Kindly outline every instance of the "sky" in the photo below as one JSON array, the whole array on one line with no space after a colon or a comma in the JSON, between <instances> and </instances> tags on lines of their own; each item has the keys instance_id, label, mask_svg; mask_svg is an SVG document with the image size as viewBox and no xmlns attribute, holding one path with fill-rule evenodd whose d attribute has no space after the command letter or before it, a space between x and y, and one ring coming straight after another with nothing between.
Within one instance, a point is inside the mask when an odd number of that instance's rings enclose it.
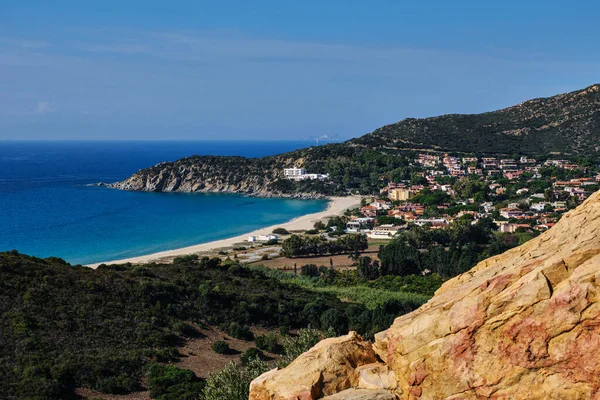
<instances>
[{"instance_id":1,"label":"sky","mask_svg":"<svg viewBox=\"0 0 600 400\"><path fill-rule=\"evenodd\" d=\"M478 113L506 107L530 99L575 90L600 82L600 26L597 22L600 3L591 1L527 1L329 0L325 1L225 0L214 1L0 0L0 140L210 140L288 140L323 138L341 140L356 137L408 117L424 117L450 113Z\"/></svg>"}]
</instances>

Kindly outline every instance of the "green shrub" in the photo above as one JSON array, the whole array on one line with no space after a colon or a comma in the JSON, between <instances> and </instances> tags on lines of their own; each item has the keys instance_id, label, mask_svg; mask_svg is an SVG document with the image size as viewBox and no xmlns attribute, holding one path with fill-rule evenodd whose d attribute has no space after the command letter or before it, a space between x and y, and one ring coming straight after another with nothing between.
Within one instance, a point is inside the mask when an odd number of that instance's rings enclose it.
<instances>
[{"instance_id":1,"label":"green shrub","mask_svg":"<svg viewBox=\"0 0 600 400\"><path fill-rule=\"evenodd\" d=\"M279 343L275 334L269 333L269 334L258 336L256 337L255 342L256 345L259 349L273 353L277 353L281 351L281 347Z\"/></svg>"},{"instance_id":2,"label":"green shrub","mask_svg":"<svg viewBox=\"0 0 600 400\"><path fill-rule=\"evenodd\" d=\"M280 367L284 367L286 366L303 353L307 351L324 338L323 333L315 329L309 327L305 329L300 329L296 337L289 336L284 338L282 345L283 345L283 355L279 363Z\"/></svg>"},{"instance_id":3,"label":"green shrub","mask_svg":"<svg viewBox=\"0 0 600 400\"><path fill-rule=\"evenodd\" d=\"M287 229L280 227L279 228L275 228L272 232L274 234L278 234L285 235L289 234L289 231Z\"/></svg>"},{"instance_id":4,"label":"green shrub","mask_svg":"<svg viewBox=\"0 0 600 400\"><path fill-rule=\"evenodd\" d=\"M236 322L232 322L228 325L224 325L220 327L232 337L239 339L250 341L254 339L254 335L250 329L247 325L241 325Z\"/></svg>"},{"instance_id":5,"label":"green shrub","mask_svg":"<svg viewBox=\"0 0 600 400\"><path fill-rule=\"evenodd\" d=\"M210 375L206 381L206 386L203 391L202 400L237 400L248 399L250 382L263 373L270 369L266 363L255 358L249 361L248 366L241 366L232 361L224 369L217 373Z\"/></svg>"},{"instance_id":6,"label":"green shrub","mask_svg":"<svg viewBox=\"0 0 600 400\"><path fill-rule=\"evenodd\" d=\"M192 371L180 368L170 365L166 366L158 364L154 364L149 366L147 371L148 387L150 391L150 395L153 399L164 400L177 400L181 399L188 400L193 400L198 399L201 395L204 387L204 383L198 379Z\"/></svg>"},{"instance_id":7,"label":"green shrub","mask_svg":"<svg viewBox=\"0 0 600 400\"><path fill-rule=\"evenodd\" d=\"M222 341L217 341L213 343L211 347L213 351L219 354L227 354L231 353L231 349L228 344L224 341L220 340Z\"/></svg>"},{"instance_id":8,"label":"green shrub","mask_svg":"<svg viewBox=\"0 0 600 400\"><path fill-rule=\"evenodd\" d=\"M173 264L192 263L196 262L199 258L198 255L194 254L190 254L186 255L183 255L175 257L173 261Z\"/></svg>"},{"instance_id":9,"label":"green shrub","mask_svg":"<svg viewBox=\"0 0 600 400\"><path fill-rule=\"evenodd\" d=\"M348 332L348 321L346 315L342 311L335 309L328 309L322 314L321 319L321 328L325 330L330 329L334 331L336 335L340 335L344 334Z\"/></svg>"},{"instance_id":10,"label":"green shrub","mask_svg":"<svg viewBox=\"0 0 600 400\"><path fill-rule=\"evenodd\" d=\"M262 351L254 347L250 347L241 357L241 361L242 365L247 365L253 360L257 359L261 360L265 360L267 358L266 357Z\"/></svg>"}]
</instances>

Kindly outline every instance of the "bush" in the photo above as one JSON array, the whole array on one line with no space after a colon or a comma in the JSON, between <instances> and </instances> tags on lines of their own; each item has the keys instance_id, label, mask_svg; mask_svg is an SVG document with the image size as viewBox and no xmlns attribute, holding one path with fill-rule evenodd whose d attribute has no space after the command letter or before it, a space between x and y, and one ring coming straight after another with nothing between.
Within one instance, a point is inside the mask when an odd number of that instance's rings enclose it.
<instances>
[{"instance_id":1,"label":"bush","mask_svg":"<svg viewBox=\"0 0 600 400\"><path fill-rule=\"evenodd\" d=\"M347 333L348 327L348 321L346 315L342 311L335 309L329 309L323 313L321 317L321 328L325 330L330 329L334 331L336 335L341 335Z\"/></svg>"},{"instance_id":2,"label":"bush","mask_svg":"<svg viewBox=\"0 0 600 400\"><path fill-rule=\"evenodd\" d=\"M211 347L213 351L219 354L229 354L231 353L231 349L228 344L224 341L220 340L222 341L217 341L213 343Z\"/></svg>"},{"instance_id":3,"label":"bush","mask_svg":"<svg viewBox=\"0 0 600 400\"><path fill-rule=\"evenodd\" d=\"M219 372L209 376L206 381L206 385L201 398L204 400L233 400L248 399L250 382L266 371L270 369L266 363L255 358L249 361L248 366L242 367L231 361L225 368Z\"/></svg>"},{"instance_id":4,"label":"bush","mask_svg":"<svg viewBox=\"0 0 600 400\"><path fill-rule=\"evenodd\" d=\"M221 328L226 332L232 337L243 340L250 341L254 339L254 335L250 329L247 325L241 325L236 322L232 322L228 325Z\"/></svg>"},{"instance_id":5,"label":"bush","mask_svg":"<svg viewBox=\"0 0 600 400\"><path fill-rule=\"evenodd\" d=\"M268 240L268 241L263 244L265 245L275 245L279 243L278 239L272 239Z\"/></svg>"},{"instance_id":6,"label":"bush","mask_svg":"<svg viewBox=\"0 0 600 400\"><path fill-rule=\"evenodd\" d=\"M249 365L250 362L256 359L265 361L266 357L262 351L254 347L250 347L241 357L241 362L243 366Z\"/></svg>"},{"instance_id":7,"label":"bush","mask_svg":"<svg viewBox=\"0 0 600 400\"><path fill-rule=\"evenodd\" d=\"M148 367L147 378L148 376L148 387L150 391L150 395L153 399L164 400L179 400L177 399L192 400L197 399L201 394L204 387L204 383L198 379L192 371L180 368L170 365L166 366L158 364L153 364Z\"/></svg>"},{"instance_id":8,"label":"bush","mask_svg":"<svg viewBox=\"0 0 600 400\"><path fill-rule=\"evenodd\" d=\"M283 325L281 326L279 326L278 330L280 335L285 336L289 334L289 330L290 330L289 326Z\"/></svg>"},{"instance_id":9,"label":"bush","mask_svg":"<svg viewBox=\"0 0 600 400\"><path fill-rule=\"evenodd\" d=\"M314 229L317 230L323 230L327 228L326 224L325 223L321 221L318 221L314 223Z\"/></svg>"},{"instance_id":10,"label":"bush","mask_svg":"<svg viewBox=\"0 0 600 400\"><path fill-rule=\"evenodd\" d=\"M305 234L311 235L318 234L319 232L319 230L315 229L310 229L305 231Z\"/></svg>"},{"instance_id":11,"label":"bush","mask_svg":"<svg viewBox=\"0 0 600 400\"><path fill-rule=\"evenodd\" d=\"M281 351L281 347L277 340L277 338L274 334L270 333L265 335L259 336L256 337L255 342L256 345L259 349L273 353L277 353Z\"/></svg>"},{"instance_id":12,"label":"bush","mask_svg":"<svg viewBox=\"0 0 600 400\"><path fill-rule=\"evenodd\" d=\"M173 261L173 264L192 263L193 263L197 262L199 258L198 255L194 254L189 254L187 255L183 255L175 257Z\"/></svg>"},{"instance_id":13,"label":"bush","mask_svg":"<svg viewBox=\"0 0 600 400\"><path fill-rule=\"evenodd\" d=\"M276 228L271 232L274 234L278 234L285 235L289 234L289 231L287 229L279 227L280 228Z\"/></svg>"},{"instance_id":14,"label":"bush","mask_svg":"<svg viewBox=\"0 0 600 400\"><path fill-rule=\"evenodd\" d=\"M297 337L286 337L283 341L283 355L280 361L280 367L285 367L303 353L307 351L314 346L325 336L319 331L308 326L308 328L299 330Z\"/></svg>"}]
</instances>

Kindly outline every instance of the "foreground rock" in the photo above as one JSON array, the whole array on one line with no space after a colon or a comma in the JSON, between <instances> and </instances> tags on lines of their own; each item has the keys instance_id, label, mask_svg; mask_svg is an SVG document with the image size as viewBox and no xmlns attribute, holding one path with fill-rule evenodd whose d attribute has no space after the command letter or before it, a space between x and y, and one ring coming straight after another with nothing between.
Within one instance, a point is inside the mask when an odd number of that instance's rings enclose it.
<instances>
[{"instance_id":1,"label":"foreground rock","mask_svg":"<svg viewBox=\"0 0 600 400\"><path fill-rule=\"evenodd\" d=\"M373 348L382 362L370 374L381 375L385 379L361 378L359 364L370 364L373 357L357 358L370 353L366 345L360 346L363 351L337 360L345 368L336 370L346 376L346 385L324 387L318 381L312 392L303 392L303 397L293 397L294 389L302 388L285 379L298 365L310 366L312 375L327 374L320 363L312 363L316 353L326 354L333 341L323 341L282 371L273 371L257 379L264 390L259 392L253 384L251 399L317 399L332 394L332 388L341 393L350 387L363 389L354 398L377 398L391 393L403 399L600 399L600 305L598 301L600 285L600 193L596 193L577 209L565 215L554 228L522 246L482 262L470 271L445 283L428 303L419 309L397 319L388 330L377 334ZM356 368L343 360L354 357ZM338 368L330 362L326 365L329 372ZM338 375L337 382L345 379Z\"/></svg>"},{"instance_id":2,"label":"foreground rock","mask_svg":"<svg viewBox=\"0 0 600 400\"><path fill-rule=\"evenodd\" d=\"M375 363L377 359L371 344L360 337L354 331L343 337L325 339L293 362L286 368L280 371L274 370L267 372L252 382L250 399L270 399L274 400L295 399L314 399L333 394L357 386L359 379L357 367L367 364Z\"/></svg>"}]
</instances>

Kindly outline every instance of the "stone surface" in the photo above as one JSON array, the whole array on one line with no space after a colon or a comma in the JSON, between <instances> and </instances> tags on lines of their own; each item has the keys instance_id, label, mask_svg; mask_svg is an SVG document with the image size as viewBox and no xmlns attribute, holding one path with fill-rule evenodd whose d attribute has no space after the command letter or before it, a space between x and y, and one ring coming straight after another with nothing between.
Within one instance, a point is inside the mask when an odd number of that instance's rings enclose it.
<instances>
[{"instance_id":1,"label":"stone surface","mask_svg":"<svg viewBox=\"0 0 600 400\"><path fill-rule=\"evenodd\" d=\"M329 396L323 398L323 400L395 400L398 398L393 394L384 390L377 390L355 389L348 389L333 395Z\"/></svg>"},{"instance_id":2,"label":"stone surface","mask_svg":"<svg viewBox=\"0 0 600 400\"><path fill-rule=\"evenodd\" d=\"M553 228L522 246L481 262L470 271L445 283L428 303L412 313L397 318L389 329L376 335L374 350L395 376L398 394L404 399L600 399L600 306L598 299L600 292L600 192L590 197L583 205L565 215ZM359 370L348 368L348 362L344 364L350 387L358 387L360 382L369 387L374 380L370 371L362 381ZM279 374L285 375L287 368L268 376L262 386L268 386L271 394L281 392L276 382ZM277 399L281 397L256 397L252 399ZM328 352L322 341L319 352ZM310 364L305 354L298 359ZM328 363L329 372L337 368ZM318 375L318 370L311 369L313 375ZM335 385L328 388L330 394Z\"/></svg>"},{"instance_id":3,"label":"stone surface","mask_svg":"<svg viewBox=\"0 0 600 400\"><path fill-rule=\"evenodd\" d=\"M354 332L350 332L348 335L336 338L330 338L322 341L282 370L272 370L254 380L251 384L251 389L250 399L257 400L261 399L278 400L310 400L333 394L357 386L359 379L357 368L365 364L371 364L377 361L376 356L371 344Z\"/></svg>"}]
</instances>

